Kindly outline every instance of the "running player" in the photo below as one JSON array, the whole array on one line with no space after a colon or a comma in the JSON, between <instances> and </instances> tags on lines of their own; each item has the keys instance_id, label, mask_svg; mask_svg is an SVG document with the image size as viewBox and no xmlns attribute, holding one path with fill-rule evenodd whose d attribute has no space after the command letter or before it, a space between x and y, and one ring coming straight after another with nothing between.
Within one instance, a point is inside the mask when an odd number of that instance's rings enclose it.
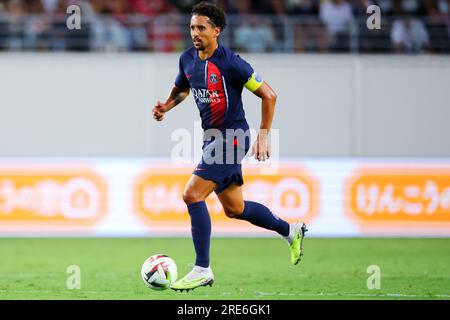
<instances>
[{"instance_id":1,"label":"running player","mask_svg":"<svg viewBox=\"0 0 450 320\"><path fill-rule=\"evenodd\" d=\"M203 154L202 159L193 172L183 194L183 199L186 204L190 216L192 237L196 254L196 261L192 271L172 285L173 290L190 290L201 286L212 285L214 278L210 265L210 248L211 222L205 199L214 191L222 205L225 213L228 217L247 221L257 226L274 231L286 239L290 247L292 264L298 264L302 255L302 243L304 235L307 230L305 224L301 222L289 224L274 214L262 204L250 201L244 201L242 191L243 180L241 168L241 161L249 149L249 127L245 118L241 96L244 86L262 100L262 118L257 139L252 148L252 152L257 160L264 161L270 157L270 150L268 140L268 134L271 128L277 96L273 89L255 73L252 67L238 55L219 44L218 39L226 24L226 14L219 8L209 2L202 2L193 7L190 25L190 30L193 46L182 54L179 60L179 72L169 96L164 103L158 101L153 110L153 116L158 121L162 121L166 113L184 100L191 91L200 112L204 132ZM245 132L244 136L235 132Z\"/></svg>"}]
</instances>

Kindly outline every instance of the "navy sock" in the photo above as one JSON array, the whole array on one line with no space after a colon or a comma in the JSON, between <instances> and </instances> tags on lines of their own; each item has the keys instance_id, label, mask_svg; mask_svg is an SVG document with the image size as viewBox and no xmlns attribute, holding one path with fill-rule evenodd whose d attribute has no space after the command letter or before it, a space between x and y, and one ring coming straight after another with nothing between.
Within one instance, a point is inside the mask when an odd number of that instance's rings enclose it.
<instances>
[{"instance_id":1,"label":"navy sock","mask_svg":"<svg viewBox=\"0 0 450 320\"><path fill-rule=\"evenodd\" d=\"M201 201L187 205L191 221L191 232L196 254L196 261L195 265L203 267L209 267L210 242L211 232L211 222L210 217L205 201Z\"/></svg>"},{"instance_id":2,"label":"navy sock","mask_svg":"<svg viewBox=\"0 0 450 320\"><path fill-rule=\"evenodd\" d=\"M245 205L244 211L242 215L238 217L238 219L245 220L257 226L277 232L281 235L285 237L289 235L290 228L288 223L272 213L267 207L259 203L251 201L244 201Z\"/></svg>"}]
</instances>

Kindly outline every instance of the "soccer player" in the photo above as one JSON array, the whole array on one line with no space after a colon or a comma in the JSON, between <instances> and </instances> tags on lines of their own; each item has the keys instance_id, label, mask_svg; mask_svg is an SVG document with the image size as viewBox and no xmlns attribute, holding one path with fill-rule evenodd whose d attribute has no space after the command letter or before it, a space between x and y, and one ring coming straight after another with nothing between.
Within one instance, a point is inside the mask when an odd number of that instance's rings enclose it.
<instances>
[{"instance_id":1,"label":"soccer player","mask_svg":"<svg viewBox=\"0 0 450 320\"><path fill-rule=\"evenodd\" d=\"M243 180L241 168L241 161L249 149L249 127L245 118L241 96L244 86L262 100L262 116L260 129L251 153L260 161L264 161L270 157L268 134L271 127L277 97L272 88L255 73L252 67L238 55L219 44L218 39L226 24L226 14L219 8L209 2L201 2L193 7L190 25L190 30L193 46L182 53L179 62L179 72L169 96L164 103L158 101L152 110L154 118L158 121L162 121L166 113L184 100L192 92L200 113L204 133L203 154L202 159L193 172L183 194L183 199L186 204L190 216L192 237L196 255L195 265L190 273L173 284L171 288L175 290L190 290L201 286L212 285L214 278L210 265L210 248L211 222L205 199L214 191L222 205L225 213L228 217L247 221L257 226L274 231L286 239L290 247L291 260L294 265L298 263L302 255L303 238L307 230L305 224L301 222L290 224L273 214L270 209L259 203L250 201L244 201L242 191ZM233 132L245 132L245 136L235 135L230 139L228 133ZM225 161L216 161L221 154Z\"/></svg>"}]
</instances>

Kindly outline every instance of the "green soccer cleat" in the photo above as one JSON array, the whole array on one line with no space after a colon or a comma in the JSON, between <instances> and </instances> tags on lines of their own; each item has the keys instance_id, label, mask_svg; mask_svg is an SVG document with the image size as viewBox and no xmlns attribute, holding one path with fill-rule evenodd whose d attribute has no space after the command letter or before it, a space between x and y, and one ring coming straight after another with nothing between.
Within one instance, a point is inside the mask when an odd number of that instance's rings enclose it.
<instances>
[{"instance_id":1,"label":"green soccer cleat","mask_svg":"<svg viewBox=\"0 0 450 320\"><path fill-rule=\"evenodd\" d=\"M194 266L193 270L181 279L172 284L171 289L182 292L192 290L199 287L204 286L212 286L214 280L214 276L210 268L203 268L196 266Z\"/></svg>"},{"instance_id":2,"label":"green soccer cleat","mask_svg":"<svg viewBox=\"0 0 450 320\"><path fill-rule=\"evenodd\" d=\"M291 238L290 236L289 244L291 252L291 261L293 265L297 265L300 261L302 256L303 256L303 239L305 235L306 231L308 231L307 227L306 229L306 224L302 223L295 223L290 225L292 236Z\"/></svg>"}]
</instances>

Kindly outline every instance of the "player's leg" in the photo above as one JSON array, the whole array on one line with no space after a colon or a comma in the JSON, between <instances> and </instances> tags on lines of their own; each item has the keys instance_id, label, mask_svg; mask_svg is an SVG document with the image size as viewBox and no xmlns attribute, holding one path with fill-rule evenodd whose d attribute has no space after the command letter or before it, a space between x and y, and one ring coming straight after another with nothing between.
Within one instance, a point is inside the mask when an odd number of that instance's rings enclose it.
<instances>
[{"instance_id":1,"label":"player's leg","mask_svg":"<svg viewBox=\"0 0 450 320\"><path fill-rule=\"evenodd\" d=\"M247 221L257 226L277 232L287 240L291 249L291 259L293 264L297 264L300 260L302 253L303 238L306 231L306 225L303 223L294 223L290 224L274 214L265 206L259 203L251 201L247 201L243 200L242 187L236 184L232 184L217 195L223 207L225 214L229 217Z\"/></svg>"},{"instance_id":2,"label":"player's leg","mask_svg":"<svg viewBox=\"0 0 450 320\"><path fill-rule=\"evenodd\" d=\"M187 206L191 222L191 229L192 237L196 254L196 260L194 268L190 273L172 285L172 289L177 290L190 290L200 286L211 285L214 279L212 272L209 266L210 240L211 232L211 222L208 210L205 201L209 194L211 194L216 187L216 185L213 181L207 180L193 174L187 184L183 195L183 199Z\"/></svg>"},{"instance_id":3,"label":"player's leg","mask_svg":"<svg viewBox=\"0 0 450 320\"><path fill-rule=\"evenodd\" d=\"M265 206L259 203L251 201L244 201L242 191L242 187L236 184L232 184L227 188L217 195L223 207L225 213L228 217L245 220L251 222L251 223L264 228L275 231L284 237L289 236L289 224L275 215Z\"/></svg>"},{"instance_id":4,"label":"player's leg","mask_svg":"<svg viewBox=\"0 0 450 320\"><path fill-rule=\"evenodd\" d=\"M209 252L210 246L211 224L210 216L206 205L205 200L213 191L216 187L216 185L213 181L207 180L193 174L187 184L183 195L183 199L187 206L191 221L191 228L192 236L196 253L196 265L207 268L209 265Z\"/></svg>"}]
</instances>

